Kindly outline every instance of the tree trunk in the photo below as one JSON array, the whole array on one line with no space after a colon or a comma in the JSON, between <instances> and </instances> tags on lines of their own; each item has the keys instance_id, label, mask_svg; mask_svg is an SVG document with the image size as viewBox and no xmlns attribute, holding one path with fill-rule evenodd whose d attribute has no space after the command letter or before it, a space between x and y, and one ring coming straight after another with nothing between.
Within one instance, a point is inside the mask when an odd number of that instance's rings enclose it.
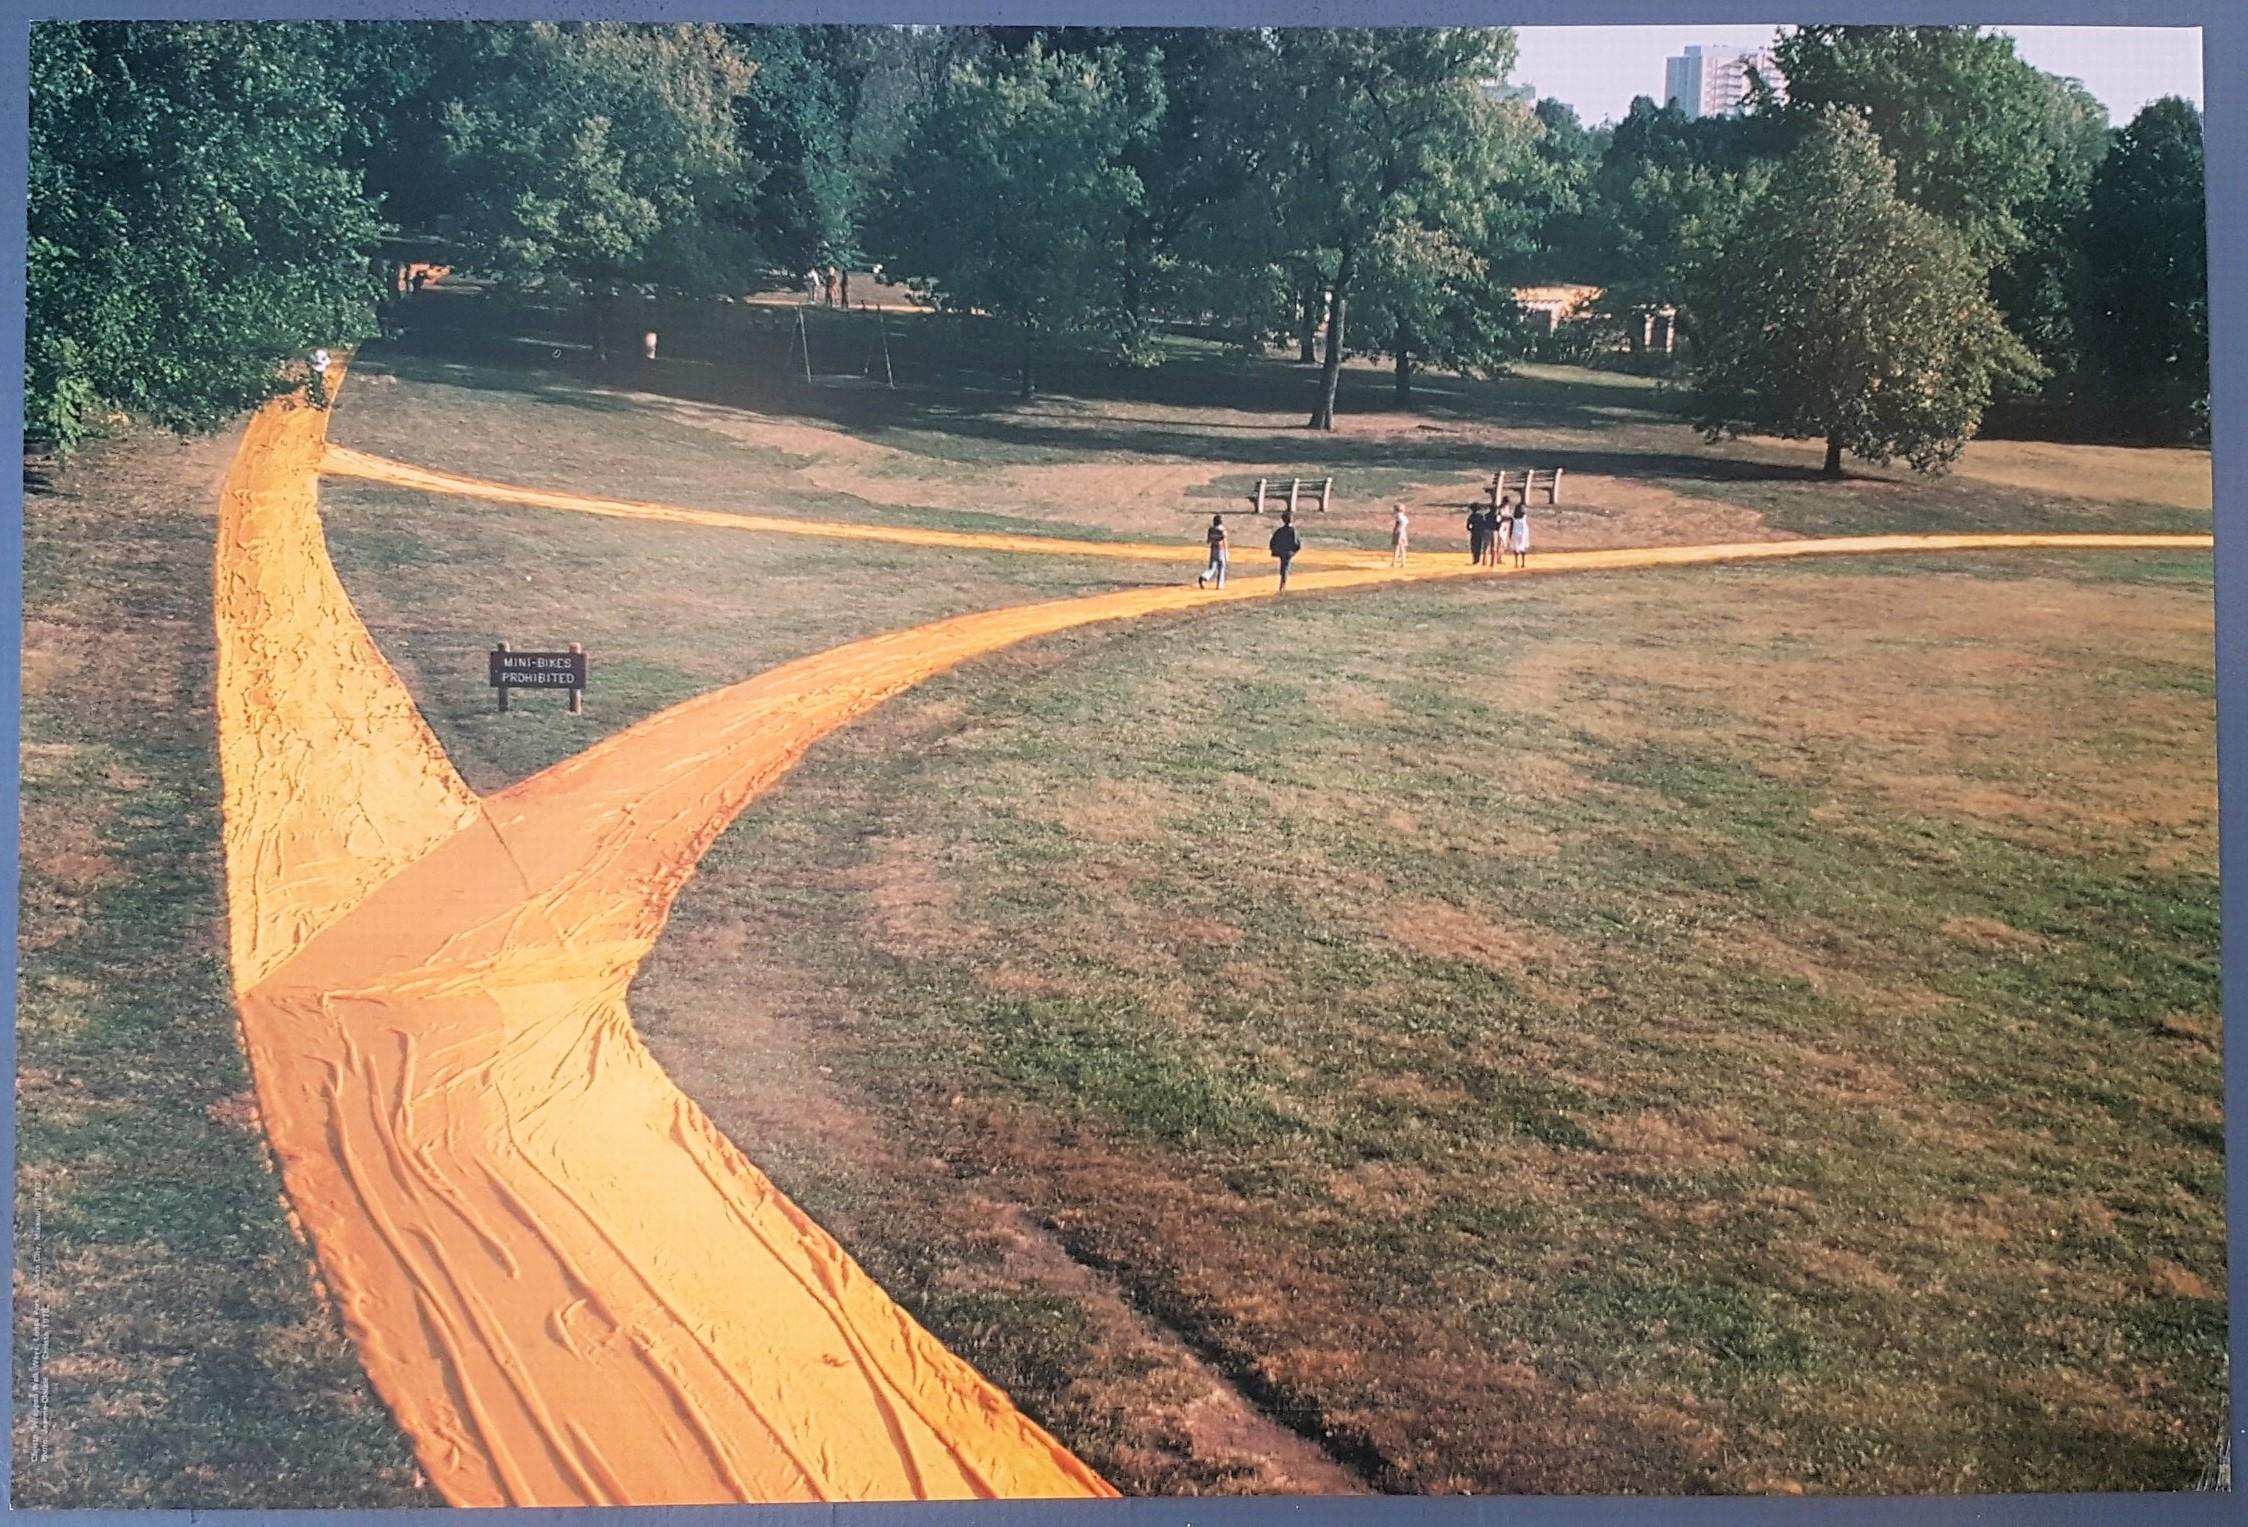
<instances>
[{"instance_id":1,"label":"tree trunk","mask_svg":"<svg viewBox=\"0 0 2248 1527\"><path fill-rule=\"evenodd\" d=\"M1343 253L1329 297L1326 342L1319 397L1308 423L1312 429L1332 431L1344 340L1349 287L1355 271L1356 252L1353 247Z\"/></svg>"},{"instance_id":2,"label":"tree trunk","mask_svg":"<svg viewBox=\"0 0 2248 1527\"><path fill-rule=\"evenodd\" d=\"M1318 282L1315 275L1305 274L1300 280L1296 303L1299 349L1298 364L1313 365L1317 359L1316 351Z\"/></svg>"},{"instance_id":3,"label":"tree trunk","mask_svg":"<svg viewBox=\"0 0 2248 1527\"><path fill-rule=\"evenodd\" d=\"M1409 327L1401 325L1394 341L1394 393L1396 405L1403 410L1411 408L1411 385L1413 372L1412 349L1414 338Z\"/></svg>"},{"instance_id":4,"label":"tree trunk","mask_svg":"<svg viewBox=\"0 0 2248 1527\"><path fill-rule=\"evenodd\" d=\"M1843 475L1842 454L1842 446L1838 437L1831 434L1827 441L1823 475L1830 478L1838 478Z\"/></svg>"},{"instance_id":5,"label":"tree trunk","mask_svg":"<svg viewBox=\"0 0 2248 1527\"><path fill-rule=\"evenodd\" d=\"M604 295L596 294L592 301L593 333L592 345L594 358L597 363L606 364L608 357L607 345L608 325L608 300Z\"/></svg>"},{"instance_id":6,"label":"tree trunk","mask_svg":"<svg viewBox=\"0 0 2248 1527\"><path fill-rule=\"evenodd\" d=\"M1125 246L1120 295L1122 312L1127 334L1136 342L1140 333L1143 299L1143 269L1146 253L1143 242L1135 238L1127 238Z\"/></svg>"},{"instance_id":7,"label":"tree trunk","mask_svg":"<svg viewBox=\"0 0 2248 1527\"><path fill-rule=\"evenodd\" d=\"M1019 378L1019 398L1030 399L1035 394L1035 340L1033 330L1027 325L1023 328Z\"/></svg>"}]
</instances>

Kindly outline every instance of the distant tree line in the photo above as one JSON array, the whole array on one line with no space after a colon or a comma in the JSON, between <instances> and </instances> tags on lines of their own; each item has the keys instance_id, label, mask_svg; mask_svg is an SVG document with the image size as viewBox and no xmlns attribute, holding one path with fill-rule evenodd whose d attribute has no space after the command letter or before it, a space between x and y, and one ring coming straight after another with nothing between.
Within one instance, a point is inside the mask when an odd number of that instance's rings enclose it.
<instances>
[{"instance_id":1,"label":"distant tree line","mask_svg":"<svg viewBox=\"0 0 2248 1527\"><path fill-rule=\"evenodd\" d=\"M1785 91L1763 87L1740 118L1691 119L1641 98L1621 123L1587 130L1565 104L1509 97L1515 38L1504 28L1222 30L573 24L48 22L32 30L26 435L65 447L114 412L185 430L208 429L281 389L288 358L374 332L377 247L396 233L439 238L501 287L580 305L597 349L622 292L739 293L771 272L877 263L943 310L984 314L1014 337L1019 389L1032 392L1049 348L1096 346L1123 363L1153 363L1158 326L1187 321L1254 346L1285 342L1309 368L1307 423L1332 429L1341 363L1356 355L1385 361L1403 406L1422 368L1487 374L1553 343L1512 301L1525 281L1597 283L1615 343L1637 343L1642 312L1675 309L1701 426L1824 439L1835 471L1845 455L1940 468L1994 405L2036 406L2075 432L2175 441L2206 431L2208 341L2200 115L2185 101L2157 101L2119 130L2080 87L2030 69L2007 39L1968 28L1803 27L1776 44Z\"/></svg>"}]
</instances>

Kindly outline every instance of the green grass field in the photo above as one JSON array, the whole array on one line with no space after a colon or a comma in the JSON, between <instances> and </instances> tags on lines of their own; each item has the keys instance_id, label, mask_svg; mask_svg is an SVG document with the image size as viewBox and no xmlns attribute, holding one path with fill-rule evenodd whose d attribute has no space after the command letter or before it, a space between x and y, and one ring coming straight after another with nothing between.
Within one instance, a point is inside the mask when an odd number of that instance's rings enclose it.
<instances>
[{"instance_id":1,"label":"green grass field","mask_svg":"<svg viewBox=\"0 0 2248 1527\"><path fill-rule=\"evenodd\" d=\"M2207 598L2191 567L2053 560L2001 571L1793 570L1380 595L1056 640L940 680L828 744L718 846L634 996L658 1054L762 1163L957 1341L945 1290L997 1285L1034 1307L1049 1296L977 1235L989 1199L1008 1203L1230 1378L1388 1490L1926 1491L2177 1487L2191 1482L2221 1424L2225 1313ZM1080 1350L1043 1404L1128 1438L1133 1384Z\"/></svg>"},{"instance_id":2,"label":"green grass field","mask_svg":"<svg viewBox=\"0 0 2248 1527\"><path fill-rule=\"evenodd\" d=\"M211 544L218 490L236 434L190 446L142 436L102 445L26 506L21 915L17 1015L13 1503L20 1507L436 1505L316 1286L308 1252L291 1231L255 1113L227 972L212 683Z\"/></svg>"},{"instance_id":3,"label":"green grass field","mask_svg":"<svg viewBox=\"0 0 2248 1527\"><path fill-rule=\"evenodd\" d=\"M944 675L828 740L718 841L632 994L634 1013L676 1081L907 1307L1126 1492L2160 1490L2192 1485L2223 1426L2225 1332L2209 557L2053 553L1629 573L1314 597L1051 637ZM29 507L15 1499L26 1504L403 1504L429 1501L291 1239L248 1105L226 985L209 699L209 532L224 442L105 449ZM1498 462L1561 462L1584 484L1538 521L1541 547L1901 529L2207 529L2208 511L1973 479L1812 481L1793 447L1701 443L1645 381L1548 367L1489 384L1430 378L1419 415L1386 410L1380 373L1354 370L1333 441L1296 429L1306 373L1187 347L1156 372L1070 374L1030 406L905 357L900 390L819 386L698 357L607 374L475 322L469 296L354 364L332 431L342 444L461 474L713 509L1181 542L1264 471L1337 472L1345 500L1314 537L1372 545L1396 495L1416 505L1418 555L1457 555L1450 512ZM490 505L330 479L321 490L332 555L364 618L472 787L516 781L677 700L853 638L959 612L1191 574L1158 566L798 540ZM495 715L482 653L497 640L585 643L595 674L583 717L542 696Z\"/></svg>"}]
</instances>

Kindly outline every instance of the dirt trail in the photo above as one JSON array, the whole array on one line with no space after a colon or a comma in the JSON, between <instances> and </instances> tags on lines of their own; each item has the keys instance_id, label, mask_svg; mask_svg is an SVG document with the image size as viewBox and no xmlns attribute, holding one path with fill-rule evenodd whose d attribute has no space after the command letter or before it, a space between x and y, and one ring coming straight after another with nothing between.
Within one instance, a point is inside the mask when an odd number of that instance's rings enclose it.
<instances>
[{"instance_id":1,"label":"dirt trail","mask_svg":"<svg viewBox=\"0 0 2248 1527\"><path fill-rule=\"evenodd\" d=\"M464 790L359 623L327 562L310 481L325 415L278 403L259 415L226 496L220 546L221 731L238 997L268 1135L369 1372L446 1498L467 1505L1106 1495L1108 1486L906 1315L727 1141L661 1071L633 1031L625 993L702 851L816 740L900 691L974 656L1074 626L1274 597L1273 578L1241 578L1223 595L1170 584L976 613L849 643L675 706L506 791L478 802ZM2026 547L2209 546L2209 536L1885 536L1545 554L1531 574L1832 554ZM474 484L478 496L632 517L1008 551L1192 561L1193 549L771 521ZM1439 578L1516 576L1444 559L1397 572L1383 562L1304 572L1303 593ZM473 481L329 451L329 467L456 493Z\"/></svg>"}]
</instances>

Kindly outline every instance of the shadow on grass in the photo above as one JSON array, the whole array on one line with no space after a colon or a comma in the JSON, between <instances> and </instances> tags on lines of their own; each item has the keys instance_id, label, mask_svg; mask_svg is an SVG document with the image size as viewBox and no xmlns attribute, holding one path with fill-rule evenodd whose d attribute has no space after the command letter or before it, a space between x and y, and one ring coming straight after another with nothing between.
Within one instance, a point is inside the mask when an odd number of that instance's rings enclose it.
<instances>
[{"instance_id":1,"label":"shadow on grass","mask_svg":"<svg viewBox=\"0 0 2248 1527\"><path fill-rule=\"evenodd\" d=\"M1059 355L1042 363L1041 414L1026 414L1011 381L983 346L948 351L946 320L891 317L894 330L926 325L925 334L892 336L892 360L911 380L893 389L868 376L831 374L804 381L792 322L737 318L669 342L655 363L616 354L600 363L573 323L544 310L509 308L464 291L425 295L402 335L373 352L402 378L520 394L540 401L606 412L630 411L626 390L690 403L805 419L891 444L930 457L968 461L1157 457L1233 464L1257 455L1299 464L1307 474L1396 468L1404 455L1424 477L1490 470L1526 459L1526 452L1446 435L1452 425L1611 431L1645 449L1537 448L1537 466L1728 484L1818 482L1816 467L1757 456L1664 448L1687 430L1660 392L1635 379L1519 374L1488 382L1443 377L1420 384L1412 410L1398 409L1387 377L1359 370L1344 373L1338 407L1344 415L1420 418L1421 435L1366 438L1320 434L1275 420L1103 421L1067 417L1071 406L1138 405L1284 415L1309 408L1317 372L1290 362L1243 357L1208 342L1174 338L1160 367L1134 368ZM815 356L848 344L839 326L872 322L872 315L824 313L808 325Z\"/></svg>"}]
</instances>

